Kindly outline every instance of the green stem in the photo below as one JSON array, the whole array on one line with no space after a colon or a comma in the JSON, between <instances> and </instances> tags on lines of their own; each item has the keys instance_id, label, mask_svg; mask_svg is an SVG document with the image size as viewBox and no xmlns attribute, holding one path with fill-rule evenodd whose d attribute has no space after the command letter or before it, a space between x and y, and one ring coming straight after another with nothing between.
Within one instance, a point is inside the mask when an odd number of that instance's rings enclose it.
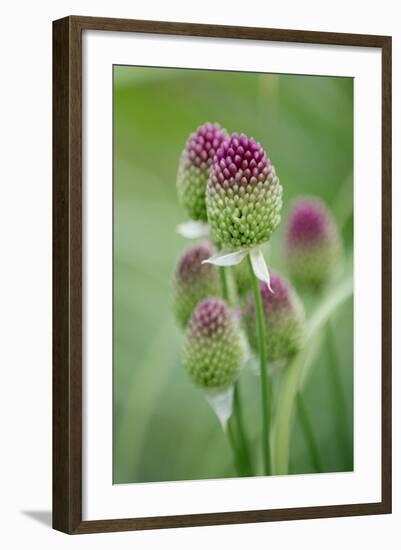
<instances>
[{"instance_id":1,"label":"green stem","mask_svg":"<svg viewBox=\"0 0 401 550\"><path fill-rule=\"evenodd\" d=\"M258 347L260 363L261 388L262 410L262 440L265 475L270 475L271 471L270 444L271 401L270 396L270 387L267 369L267 357L266 340L265 321L260 290L258 281L254 273L249 254L247 258L255 304L258 338Z\"/></svg>"},{"instance_id":2,"label":"green stem","mask_svg":"<svg viewBox=\"0 0 401 550\"><path fill-rule=\"evenodd\" d=\"M237 380L234 386L234 411L237 425L238 433L243 461L244 465L247 475L251 476L253 472L251 457L249 452L247 439L245 433L242 410L240 395L239 385L239 381Z\"/></svg>"},{"instance_id":3,"label":"green stem","mask_svg":"<svg viewBox=\"0 0 401 550\"><path fill-rule=\"evenodd\" d=\"M230 419L228 423L228 434L231 444L236 455L235 460L238 466L237 468L239 475L252 475L252 469L249 451L245 433L239 389L239 383L237 379L234 385L234 402L233 406L234 410L235 424L237 429L237 434L235 434L232 422L234 419ZM219 270L222 288L222 295L225 301L229 304L231 303L229 292L229 288L226 269L220 266Z\"/></svg>"},{"instance_id":4,"label":"green stem","mask_svg":"<svg viewBox=\"0 0 401 550\"><path fill-rule=\"evenodd\" d=\"M348 424L347 419L347 406L339 368L339 363L337 359L336 349L333 334L329 323L327 327L327 337L329 362L329 372L331 385L333 389L334 402L335 402L337 430L338 436L346 457L346 469L352 469L353 461L352 453L346 430Z\"/></svg>"},{"instance_id":5,"label":"green stem","mask_svg":"<svg viewBox=\"0 0 401 550\"><path fill-rule=\"evenodd\" d=\"M311 422L304 402L302 397L299 392L297 395L297 402L300 422L302 427L308 448L309 453L312 464L315 472L319 473L323 472L323 465L319 450L314 434Z\"/></svg>"},{"instance_id":6,"label":"green stem","mask_svg":"<svg viewBox=\"0 0 401 550\"><path fill-rule=\"evenodd\" d=\"M238 451L238 444L236 438L235 431L230 418L227 424L227 436L231 447L233 452L233 458L236 471L239 476L245 475L241 461Z\"/></svg>"},{"instance_id":7,"label":"green stem","mask_svg":"<svg viewBox=\"0 0 401 550\"><path fill-rule=\"evenodd\" d=\"M227 275L224 267L220 267L219 270L221 283L222 289L222 294L223 298L228 304L230 303L229 296L229 291L228 286Z\"/></svg>"}]
</instances>

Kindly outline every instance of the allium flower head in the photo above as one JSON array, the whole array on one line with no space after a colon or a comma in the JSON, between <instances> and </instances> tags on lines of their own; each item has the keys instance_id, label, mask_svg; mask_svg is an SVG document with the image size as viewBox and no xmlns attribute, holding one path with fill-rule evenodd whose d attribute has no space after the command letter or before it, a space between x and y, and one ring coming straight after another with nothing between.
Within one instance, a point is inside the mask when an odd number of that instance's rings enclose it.
<instances>
[{"instance_id":1,"label":"allium flower head","mask_svg":"<svg viewBox=\"0 0 401 550\"><path fill-rule=\"evenodd\" d=\"M224 140L228 138L226 130L221 128L219 124L205 123L197 129L195 133L191 134L188 139L180 160L177 178L177 188L179 200L181 204L191 219L194 220L207 221L205 198L206 187L209 177L210 167L212 163L212 159Z\"/></svg>"},{"instance_id":2,"label":"allium flower head","mask_svg":"<svg viewBox=\"0 0 401 550\"><path fill-rule=\"evenodd\" d=\"M224 301L220 299L211 298L205 300L198 305L192 315L187 331L183 357L183 364L190 378L195 385L211 390L223 390L232 384L235 380L241 367L243 351L238 323L234 318Z\"/></svg>"},{"instance_id":3,"label":"allium flower head","mask_svg":"<svg viewBox=\"0 0 401 550\"><path fill-rule=\"evenodd\" d=\"M312 198L298 200L294 205L289 217L286 236L286 251L288 266L291 276L295 282L313 286L320 286L326 282L332 274L341 256L341 242L336 222L324 203L320 199Z\"/></svg>"},{"instance_id":4,"label":"allium flower head","mask_svg":"<svg viewBox=\"0 0 401 550\"><path fill-rule=\"evenodd\" d=\"M261 145L252 138L248 139L244 134L239 135L235 133L228 140L224 141L216 153L211 168L211 176L208 183L206 195L207 212L214 240L223 248L230 250L235 250L254 247L270 239L271 235L279 223L282 204L282 188L273 166L267 157Z\"/></svg>"},{"instance_id":5,"label":"allium flower head","mask_svg":"<svg viewBox=\"0 0 401 550\"><path fill-rule=\"evenodd\" d=\"M205 241L197 244L185 250L179 259L176 269L173 282L173 289L174 307L177 319L182 327L185 327L191 315L197 304L207 297L219 297L221 294L221 287L218 269L213 264L202 264L203 261L216 251L210 242Z\"/></svg>"},{"instance_id":6,"label":"allium flower head","mask_svg":"<svg viewBox=\"0 0 401 550\"><path fill-rule=\"evenodd\" d=\"M270 282L274 293L270 292L266 283L260 283L260 288L265 319L266 337L266 345L268 361L277 362L288 359L299 351L302 344L304 325L304 312L303 307L295 291L285 279L276 274L272 274ZM255 303L251 295L244 307L244 321L251 348L256 351L258 347Z\"/></svg>"}]
</instances>

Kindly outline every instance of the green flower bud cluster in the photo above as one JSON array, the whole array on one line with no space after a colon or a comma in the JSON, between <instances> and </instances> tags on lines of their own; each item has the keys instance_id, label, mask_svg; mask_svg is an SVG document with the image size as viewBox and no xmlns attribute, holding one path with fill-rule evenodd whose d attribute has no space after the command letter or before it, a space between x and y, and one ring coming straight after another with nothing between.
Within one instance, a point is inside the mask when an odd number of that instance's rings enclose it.
<instances>
[{"instance_id":1,"label":"green flower bud cluster","mask_svg":"<svg viewBox=\"0 0 401 550\"><path fill-rule=\"evenodd\" d=\"M183 364L192 382L196 385L205 389L214 390L223 390L232 384L238 376L243 356L243 351L238 323L223 300L214 298L209 298L198 304L190 320L187 331L183 355Z\"/></svg>"},{"instance_id":2,"label":"green flower bud cluster","mask_svg":"<svg viewBox=\"0 0 401 550\"><path fill-rule=\"evenodd\" d=\"M260 288L265 321L267 357L269 362L280 362L288 359L297 353L303 344L304 320L304 312L303 307L295 291L286 280L276 274L272 274L271 278L272 294L269 290L266 283L261 283ZM258 347L257 322L256 317L255 304L252 296L249 297L244 307L244 321L250 345L253 350L257 351Z\"/></svg>"},{"instance_id":3,"label":"green flower bud cluster","mask_svg":"<svg viewBox=\"0 0 401 550\"><path fill-rule=\"evenodd\" d=\"M291 277L297 284L315 287L320 287L326 283L333 274L341 258L342 248L339 232L335 220L324 203L319 198L299 199L294 205L290 213L287 228L285 245L288 267Z\"/></svg>"},{"instance_id":4,"label":"green flower bud cluster","mask_svg":"<svg viewBox=\"0 0 401 550\"><path fill-rule=\"evenodd\" d=\"M173 301L176 318L183 329L187 324L197 304L207 297L221 297L221 285L218 270L213 264L202 264L202 261L208 258L216 252L211 243L206 241L197 244L185 250L179 259L173 281Z\"/></svg>"},{"instance_id":5,"label":"green flower bud cluster","mask_svg":"<svg viewBox=\"0 0 401 550\"><path fill-rule=\"evenodd\" d=\"M211 168L211 173L206 192L206 203L208 220L211 226L213 238L218 245L229 250L254 247L270 239L271 235L280 222L280 215L282 204L282 189L274 168L260 144L255 142L253 138L248 139L244 134L239 135L234 133L228 140L224 141L216 153Z\"/></svg>"},{"instance_id":6,"label":"green flower bud cluster","mask_svg":"<svg viewBox=\"0 0 401 550\"><path fill-rule=\"evenodd\" d=\"M207 221L207 217L205 201L205 191L208 180L213 157L223 141L227 139L227 132L217 124L206 123L198 128L196 132L190 135L180 160L177 178L177 188L179 201L191 219L194 220Z\"/></svg>"}]
</instances>

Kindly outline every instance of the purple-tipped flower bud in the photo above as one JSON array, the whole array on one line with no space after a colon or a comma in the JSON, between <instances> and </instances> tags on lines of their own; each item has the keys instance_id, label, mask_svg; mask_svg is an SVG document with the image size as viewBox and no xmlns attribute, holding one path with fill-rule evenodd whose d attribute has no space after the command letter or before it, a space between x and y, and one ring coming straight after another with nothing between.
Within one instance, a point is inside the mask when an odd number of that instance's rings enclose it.
<instances>
[{"instance_id":1,"label":"purple-tipped flower bud","mask_svg":"<svg viewBox=\"0 0 401 550\"><path fill-rule=\"evenodd\" d=\"M191 134L182 153L179 165L177 180L177 188L179 201L191 219L196 220L207 221L207 217L205 201L205 193L213 157L222 144L228 137L226 130L221 128L219 124L205 123L197 129L195 133Z\"/></svg>"},{"instance_id":2,"label":"purple-tipped flower bud","mask_svg":"<svg viewBox=\"0 0 401 550\"><path fill-rule=\"evenodd\" d=\"M302 345L304 326L304 309L295 291L287 281L276 274L271 274L271 285L274 293L270 292L266 283L260 283L260 288L265 319L266 337L266 344L268 361L277 362L288 359L299 351ZM257 351L258 345L257 323L255 305L253 296L249 296L248 300L244 307L244 321L250 345L253 350Z\"/></svg>"},{"instance_id":3,"label":"purple-tipped flower bud","mask_svg":"<svg viewBox=\"0 0 401 550\"><path fill-rule=\"evenodd\" d=\"M173 283L173 298L176 317L182 327L186 326L193 311L198 303L208 297L217 297L221 296L221 286L220 279L217 267L211 264L202 264L202 261L208 258L216 252L211 243L206 241L197 244L185 250L179 259L175 273Z\"/></svg>"},{"instance_id":4,"label":"purple-tipped flower bud","mask_svg":"<svg viewBox=\"0 0 401 550\"><path fill-rule=\"evenodd\" d=\"M334 271L341 257L341 242L336 222L324 203L320 199L313 198L297 200L290 212L286 235L286 252L289 271L292 278L296 283L318 287L326 283Z\"/></svg>"},{"instance_id":5,"label":"purple-tipped flower bud","mask_svg":"<svg viewBox=\"0 0 401 550\"><path fill-rule=\"evenodd\" d=\"M243 133L240 137L235 132L229 140L225 141L218 150L214 158L211 169L211 176L208 183L206 195L206 202L208 218L211 225L214 240L221 246L230 250L252 247L269 240L280 221L280 213L282 205L282 189L274 168L260 144L255 142L253 138L248 139Z\"/></svg>"},{"instance_id":6,"label":"purple-tipped flower bud","mask_svg":"<svg viewBox=\"0 0 401 550\"><path fill-rule=\"evenodd\" d=\"M240 333L238 323L223 300L213 298L204 300L196 308L191 318L187 331L183 357L183 364L191 380L196 385L208 389L225 389L235 381L241 367L243 355Z\"/></svg>"}]
</instances>

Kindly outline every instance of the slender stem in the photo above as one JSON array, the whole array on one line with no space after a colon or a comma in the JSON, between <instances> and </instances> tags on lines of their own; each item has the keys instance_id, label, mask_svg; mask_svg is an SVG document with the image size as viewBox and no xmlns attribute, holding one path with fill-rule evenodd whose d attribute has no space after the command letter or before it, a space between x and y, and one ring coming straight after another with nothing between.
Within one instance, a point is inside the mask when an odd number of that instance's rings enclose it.
<instances>
[{"instance_id":1,"label":"slender stem","mask_svg":"<svg viewBox=\"0 0 401 550\"><path fill-rule=\"evenodd\" d=\"M315 472L319 473L323 472L323 465L319 450L314 434L311 422L301 393L297 393L297 402L299 414L299 417L306 441L307 444L311 462Z\"/></svg>"},{"instance_id":2,"label":"slender stem","mask_svg":"<svg viewBox=\"0 0 401 550\"><path fill-rule=\"evenodd\" d=\"M227 275L224 267L220 267L219 270L221 283L222 289L222 295L224 300L228 303L229 303L229 291L228 286Z\"/></svg>"},{"instance_id":3,"label":"slender stem","mask_svg":"<svg viewBox=\"0 0 401 550\"><path fill-rule=\"evenodd\" d=\"M337 357L333 335L330 324L327 325L327 335L329 362L329 374L331 379L330 381L333 389L333 393L335 404L337 428L338 436L345 453L346 459L346 468L352 468L353 461L352 452L349 442L346 430L347 424L347 406L339 368L339 363Z\"/></svg>"},{"instance_id":4,"label":"slender stem","mask_svg":"<svg viewBox=\"0 0 401 550\"><path fill-rule=\"evenodd\" d=\"M239 383L238 380L234 383L234 410L235 422L238 434L234 434L232 420L230 419L228 423L228 433L231 443L236 454L236 461L239 465L239 475L252 475L252 467L247 442L245 435L240 396L239 389ZM220 266L219 270L222 288L222 294L225 301L230 304L229 288L226 269Z\"/></svg>"},{"instance_id":5,"label":"slender stem","mask_svg":"<svg viewBox=\"0 0 401 550\"><path fill-rule=\"evenodd\" d=\"M236 439L235 432L232 423L229 419L227 426L227 436L233 452L233 458L236 471L239 476L243 476L243 468L239 457L238 450L238 445Z\"/></svg>"},{"instance_id":6,"label":"slender stem","mask_svg":"<svg viewBox=\"0 0 401 550\"><path fill-rule=\"evenodd\" d=\"M247 259L251 280L254 297L256 311L256 315L258 338L258 345L260 364L261 387L262 407L262 439L265 474L270 476L271 470L270 443L271 402L270 395L270 386L267 368L267 357L266 340L265 321L259 284L253 270L249 255L248 254Z\"/></svg>"},{"instance_id":7,"label":"slender stem","mask_svg":"<svg viewBox=\"0 0 401 550\"><path fill-rule=\"evenodd\" d=\"M237 380L234 386L234 409L240 443L241 447L241 451L243 458L244 465L246 469L248 475L252 475L253 471L251 457L249 452L247 439L245 433L242 410L239 385L239 381Z\"/></svg>"}]
</instances>

